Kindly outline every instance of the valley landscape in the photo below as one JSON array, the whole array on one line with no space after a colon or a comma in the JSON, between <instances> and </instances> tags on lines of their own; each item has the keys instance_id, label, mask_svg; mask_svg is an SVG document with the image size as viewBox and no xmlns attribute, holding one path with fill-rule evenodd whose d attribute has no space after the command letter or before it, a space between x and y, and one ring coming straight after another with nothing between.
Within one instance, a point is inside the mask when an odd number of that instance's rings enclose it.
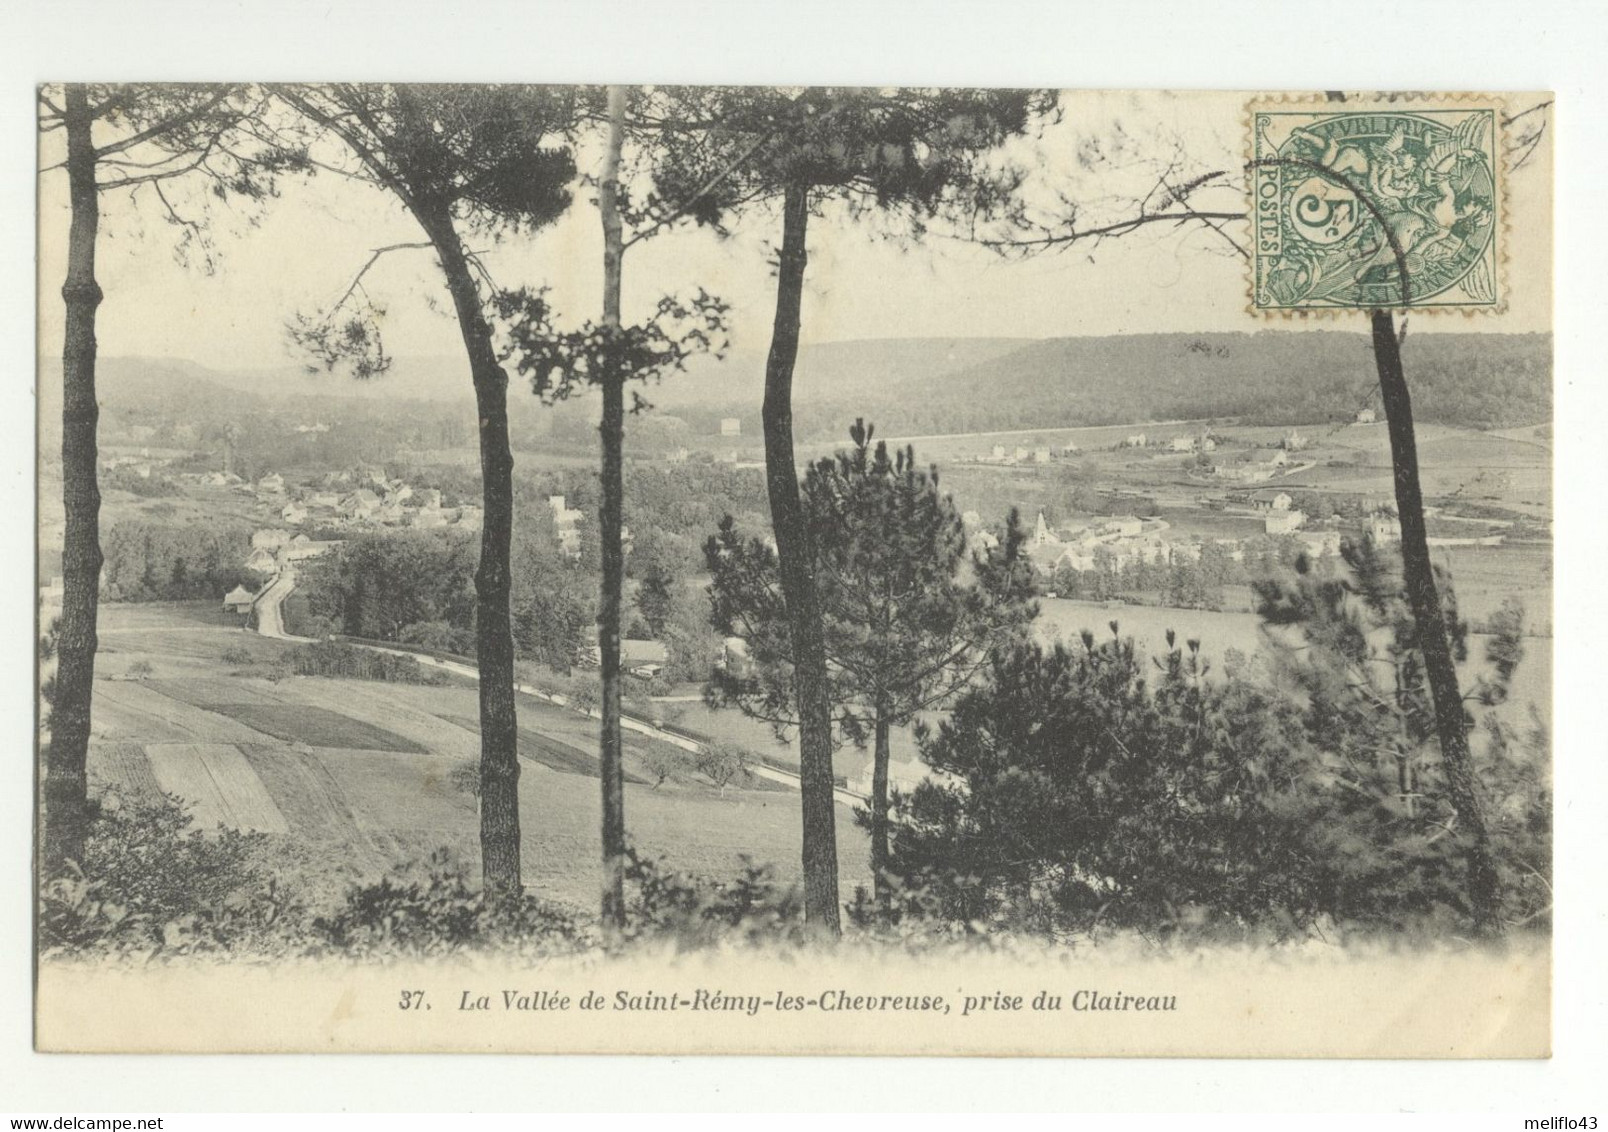
<instances>
[{"instance_id":1,"label":"valley landscape","mask_svg":"<svg viewBox=\"0 0 1608 1132\"><path fill-rule=\"evenodd\" d=\"M329 889L448 846L472 866L477 803L469 783L478 746L472 680L426 689L313 676L282 675L293 642L264 638L220 606L222 593L189 602L111 601L103 605L91 769L100 789L147 802L154 791L183 797L203 829L218 824L316 846L316 857L341 864L325 878ZM934 432L888 438L938 467L943 488L980 525L996 525L1013 508L1048 530L1098 528L1120 513L1158 530L1144 545L1152 556L1199 556L1202 542L1260 548L1268 539L1266 501L1283 492L1312 512L1282 537L1318 555L1354 529L1366 511L1388 511L1391 467L1384 423L1366 418L1366 355L1335 334L1277 334L1268 349L1250 335L1236 342L1248 365L1182 400L1165 385L1124 422L966 431L967 416L923 418ZM395 468L395 475L429 483L459 480L461 501L475 496L472 450L435 445L420 429L451 430L458 382L448 361L399 360L394 386L389 378L360 387L286 370L226 372L152 359L107 359L102 453L110 476L102 520L113 534L120 528L234 528L242 566L254 534L299 531L324 539L406 532L430 512L411 505L380 516L306 510L334 476L352 484L354 468ZM1531 707L1550 718L1551 523L1548 387L1538 379L1490 427L1420 418L1421 468L1431 515L1431 546L1455 583L1462 614L1475 624L1468 675L1477 669L1484 639L1477 632L1510 599L1524 604L1527 653L1505 712L1521 722ZM670 865L709 876L734 876L747 856L795 882L796 780L791 786L746 772L720 787L663 740L627 733L627 798L639 846ZM531 890L577 907L586 903L593 869L586 838L597 820L595 719L532 696L521 696L521 806ZM848 389L897 390L900 381L925 372L929 405L960 399L975 382L997 390L1021 379L1010 360L1089 353L1077 342L1034 344L1003 340L848 342L806 350L801 364L800 417L820 421L804 450L824 456L841 445L854 410L835 408ZM743 434L722 436L719 421L744 418L756 378L736 358L719 371L673 377L652 392L655 405L627 434L631 467L662 480L667 491L696 495L689 469L711 468L734 485L726 497L754 524L764 521L757 453ZM627 524L678 559L684 620L692 624L671 677L644 682L633 712L685 738L741 750L744 762L797 774L796 736L779 741L766 724L703 703L701 671L719 656L696 547L715 525L719 500L704 501L705 530L664 529L659 514L628 507ZM1170 603L1168 595L1143 580L1096 599L1058 593L1054 562L1042 561L1037 638L1075 645L1082 631L1106 638L1114 621L1147 655L1161 656L1169 630L1219 665L1228 649L1248 657L1273 647L1253 609L1253 596L1243 583L1221 586L1209 609ZM585 511L596 479L586 471L586 406L526 407L515 416L518 470L533 500L561 487ZM1066 422L1107 412L1094 393L1113 384L1110 368L1032 376L1058 391L1055 413ZM1182 335L1106 344L1108 367L1186 367L1203 352ZM1298 346L1357 349L1358 374L1312 390L1312 380L1287 367ZM41 470L41 586L59 561L59 492L47 443ZM865 886L863 835L844 802L839 817L843 891ZM892 736L896 779L905 789L926 775L910 728ZM845 800L869 781L868 752L848 744L837 754ZM1281 374L1281 399L1255 415L1305 418L1246 424L1217 405L1242 408ZM1546 340L1533 337L1502 346L1516 350L1522 373L1546 374ZM641 762L662 746L680 762L664 783ZM549 666L533 665L536 683L562 696L571 678ZM1472 347L1423 338L1431 365ZM304 598L286 604L287 626L296 635L309 630ZM878 391L869 402L898 423L900 401ZM42 412L49 413L52 365L43 361ZM1226 481L1213 468L1251 468L1246 481ZM255 476L221 481L231 461Z\"/></svg>"}]
</instances>

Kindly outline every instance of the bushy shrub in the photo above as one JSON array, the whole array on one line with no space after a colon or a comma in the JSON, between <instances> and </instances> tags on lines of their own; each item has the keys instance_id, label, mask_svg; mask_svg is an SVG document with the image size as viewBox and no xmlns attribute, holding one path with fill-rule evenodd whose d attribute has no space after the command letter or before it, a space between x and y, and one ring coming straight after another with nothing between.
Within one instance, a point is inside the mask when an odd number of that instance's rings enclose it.
<instances>
[{"instance_id":1,"label":"bushy shrub","mask_svg":"<svg viewBox=\"0 0 1608 1132\"><path fill-rule=\"evenodd\" d=\"M567 696L567 706L582 714L589 715L599 709L601 701L601 694L597 676L592 673L581 673L571 679Z\"/></svg>"},{"instance_id":2,"label":"bushy shrub","mask_svg":"<svg viewBox=\"0 0 1608 1132\"><path fill-rule=\"evenodd\" d=\"M190 819L177 799L154 805L126 805L111 813L102 812L91 825L82 863L72 863L43 883L40 895L39 944L42 955L77 953L138 957L215 952L283 953L293 948L302 931L304 909L277 881L271 867L275 852L264 835L221 829L209 833L190 828Z\"/></svg>"},{"instance_id":3,"label":"bushy shrub","mask_svg":"<svg viewBox=\"0 0 1608 1132\"><path fill-rule=\"evenodd\" d=\"M1196 941L1287 939L1308 935L1449 938L1471 926L1465 826L1452 802L1418 639L1392 551L1367 542L1343 544L1339 559L1315 562L1303 554L1254 585L1271 647L1251 662L1237 655L1211 674L1194 641L1142 664L1130 639L1083 636L1082 648L1021 648L995 656L984 678L921 743L924 760L942 774L896 800L892 863L901 896L884 923L935 917L949 930L1017 931L1065 937L1116 931ZM1485 710L1471 753L1490 850L1501 880L1501 917L1511 928L1546 928L1550 915L1551 810L1546 732L1537 715L1518 727L1501 714L1523 655L1523 610L1511 603L1493 617L1482 668L1464 678L1465 703ZM1437 578L1454 655L1467 659L1467 636L1448 577Z\"/></svg>"},{"instance_id":4,"label":"bushy shrub","mask_svg":"<svg viewBox=\"0 0 1608 1132\"><path fill-rule=\"evenodd\" d=\"M673 872L658 861L629 848L626 873L627 889L625 938L629 941L671 943L679 950L691 950L726 943L758 944L765 943L799 944L805 939L802 899L795 886L778 885L769 866L756 864L744 855L742 874L730 883Z\"/></svg>"},{"instance_id":5,"label":"bushy shrub","mask_svg":"<svg viewBox=\"0 0 1608 1132\"><path fill-rule=\"evenodd\" d=\"M480 768L477 760L467 760L455 763L448 775L449 781L456 790L472 797L480 797Z\"/></svg>"},{"instance_id":6,"label":"bushy shrub","mask_svg":"<svg viewBox=\"0 0 1608 1132\"><path fill-rule=\"evenodd\" d=\"M1466 930L1473 913L1468 899L1468 845L1451 795L1416 625L1404 592L1398 551L1366 539L1344 542L1337 562L1298 559L1288 572L1255 584L1261 617L1285 630L1270 655L1277 675L1299 691L1314 783L1307 816L1313 860L1323 863L1326 902L1341 925L1445 935ZM1470 734L1472 767L1501 891L1501 917L1511 925L1544 925L1550 913L1551 803L1546 729L1535 718L1525 730L1503 723L1497 709L1506 703L1524 654L1523 605L1509 600L1491 618L1481 667L1470 663L1461 679L1465 705L1483 707L1485 736ZM1436 569L1436 584L1454 659L1469 661L1468 624L1461 619L1450 573ZM1466 726L1477 723L1465 710Z\"/></svg>"},{"instance_id":7,"label":"bushy shrub","mask_svg":"<svg viewBox=\"0 0 1608 1132\"><path fill-rule=\"evenodd\" d=\"M320 641L297 649L292 654L291 665L294 672L301 675L330 676L408 684L441 685L448 682L448 676L440 670L423 666L415 657L382 652L335 641Z\"/></svg>"},{"instance_id":8,"label":"bushy shrub","mask_svg":"<svg viewBox=\"0 0 1608 1132\"><path fill-rule=\"evenodd\" d=\"M355 958L430 957L481 950L518 954L557 954L578 950L589 941L573 919L556 907L527 894L510 901L489 900L470 886L462 867L447 850L437 850L421 869L404 870L395 877L352 888L335 914L314 918L311 929L318 946Z\"/></svg>"},{"instance_id":9,"label":"bushy shrub","mask_svg":"<svg viewBox=\"0 0 1608 1132\"><path fill-rule=\"evenodd\" d=\"M1299 775L1303 736L1295 707L1241 681L1207 682L1196 642L1167 654L1152 686L1130 640L1114 636L1099 646L1086 634L1083 649L1020 647L995 657L981 686L959 698L951 715L923 744L924 759L948 778L927 781L896 801L892 867L915 898L907 912L930 910L936 894L944 918L954 924L1062 935L1121 929L1159 936L1178 933L1237 936L1291 930L1316 915L1306 864L1303 819L1287 802Z\"/></svg>"},{"instance_id":10,"label":"bushy shrub","mask_svg":"<svg viewBox=\"0 0 1608 1132\"><path fill-rule=\"evenodd\" d=\"M706 743L695 757L695 768L723 793L727 786L747 779L750 773L748 769L749 757L746 751L733 744L717 741Z\"/></svg>"},{"instance_id":11,"label":"bushy shrub","mask_svg":"<svg viewBox=\"0 0 1608 1132\"><path fill-rule=\"evenodd\" d=\"M476 645L473 629L456 627L444 620L440 619L413 623L404 626L399 636L402 642L417 645L428 650L465 656L473 656Z\"/></svg>"}]
</instances>

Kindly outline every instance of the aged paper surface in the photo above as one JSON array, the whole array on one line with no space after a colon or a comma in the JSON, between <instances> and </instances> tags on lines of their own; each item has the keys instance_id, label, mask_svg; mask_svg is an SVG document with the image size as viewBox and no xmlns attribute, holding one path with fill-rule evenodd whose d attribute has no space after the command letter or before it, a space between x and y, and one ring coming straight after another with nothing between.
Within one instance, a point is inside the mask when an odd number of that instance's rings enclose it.
<instances>
[{"instance_id":1,"label":"aged paper surface","mask_svg":"<svg viewBox=\"0 0 1608 1132\"><path fill-rule=\"evenodd\" d=\"M83 864L42 878L35 1040L47 1052L554 1052L1538 1058L1550 1055L1551 386L1552 148L1550 95L1071 92L1047 96L1042 121L990 137L971 92L937 92L889 138L876 134L906 92L662 92L700 146L671 178L639 133L624 154L624 327L661 327L646 353L677 356L625 423L624 828L639 860L623 887L636 943L606 945L600 920L599 596L598 400L573 362L596 340L606 273L594 183L606 164L607 104L599 90L577 115L570 171L520 165L516 185L566 177L574 199L532 232L506 220L548 205L488 184L498 93L458 90L413 120L390 88L230 90L240 118L153 152L136 139L154 120L107 112L92 129L100 156L98 618L86 760L93 825ZM940 470L971 562L1004 552L1007 512L1020 512L1038 656L1064 643L1071 667L1034 702L961 633L967 674L894 725L880 777L871 724L840 721L831 768L841 946L802 943L801 799L809 773L795 725L777 742L752 684L786 633L712 623L710 550L724 515L767 544L765 374L787 276L786 181L813 169L791 424L797 466L849 449L856 417ZM496 785L482 768L475 568L491 518L462 300L413 164L378 174L343 128L377 106L395 141L466 131L447 220L505 366L515 492L512 611L518 779L511 805L526 912L502 921L477 904ZM1483 942L1468 825L1446 772L1404 588L1371 621L1347 548L1365 537L1391 557L1415 529L1458 598L1452 625L1476 794L1496 865L1500 942ZM40 195L40 634L59 634L72 583L71 439L61 442L73 317L59 290L73 265L63 129L42 136ZM1290 609L1318 618L1325 589L1300 604L1300 560L1350 582L1351 680L1390 702L1365 704L1289 669ZM1400 514L1398 420L1375 375L1379 311L1387 316L1414 401L1420 515ZM819 101L828 123L697 134L722 96L732 117ZM1078 674L1133 662L1121 716L1080 715ZM870 800L891 783L896 886L878 911ZM211 122L210 97L174 89L145 112ZM976 731L918 738L976 689ZM1286 161L1265 246L1259 189L1271 155ZM1047 727L1083 719L1059 747L1013 725L1044 707ZM979 192L960 208L925 176L932 168ZM915 645L866 654L885 672ZM49 732L38 762L48 829ZM1011 794L1010 761L1040 785Z\"/></svg>"}]
</instances>

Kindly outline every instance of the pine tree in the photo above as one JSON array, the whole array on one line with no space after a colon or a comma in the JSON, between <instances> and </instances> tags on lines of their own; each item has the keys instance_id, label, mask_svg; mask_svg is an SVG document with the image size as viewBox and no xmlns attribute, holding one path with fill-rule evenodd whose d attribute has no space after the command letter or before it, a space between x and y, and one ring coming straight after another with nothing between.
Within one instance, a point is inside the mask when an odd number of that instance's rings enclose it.
<instances>
[{"instance_id":1,"label":"pine tree","mask_svg":"<svg viewBox=\"0 0 1608 1132\"><path fill-rule=\"evenodd\" d=\"M675 610L677 579L670 567L659 557L652 557L641 570L636 598L637 608L654 639L662 639L672 620Z\"/></svg>"},{"instance_id":2,"label":"pine tree","mask_svg":"<svg viewBox=\"0 0 1608 1132\"><path fill-rule=\"evenodd\" d=\"M1492 708L1506 701L1522 655L1523 610L1510 603L1496 616L1484 658L1489 668L1455 704L1458 730L1466 739L1461 767L1447 752L1427 646L1436 636L1446 644L1448 665L1468 660L1468 624L1461 618L1449 573L1433 569L1436 631L1426 634L1401 555L1366 538L1342 543L1340 561L1326 568L1302 556L1282 575L1253 583L1263 620L1297 633L1272 637L1279 670L1301 693L1310 741L1322 757L1323 772L1341 784L1319 824L1334 830L1333 851L1325 854L1335 865L1333 903L1339 915L1420 919L1447 907L1476 931L1501 932L1505 909L1516 923L1535 911L1526 892L1538 869L1545 867L1550 818L1546 787L1535 774L1536 759L1509 759L1510 729L1489 713L1484 721L1492 736L1489 752L1477 762L1467 744L1473 703ZM1500 838L1481 821L1477 836L1486 860L1483 866L1468 855L1473 836L1460 837L1467 799L1475 785L1498 806ZM1469 875L1482 867L1491 870L1488 879Z\"/></svg>"},{"instance_id":3,"label":"pine tree","mask_svg":"<svg viewBox=\"0 0 1608 1132\"><path fill-rule=\"evenodd\" d=\"M824 614L814 577L794 451L792 389L800 335L809 219L836 202L849 216L898 215L912 238L920 238L932 218L951 213L971 224L1013 208L1021 173L988 160L1004 141L1025 133L1054 100L1042 92L892 89L814 88L793 92L761 88L689 88L677 93L672 118L685 126L667 134L657 190L671 211L719 228L730 214L759 201L780 201L781 220L776 300L761 416L765 442L766 480L799 701L802 853L807 921L819 931L834 936L840 932L832 757L833 708L822 624Z\"/></svg>"},{"instance_id":4,"label":"pine tree","mask_svg":"<svg viewBox=\"0 0 1608 1132\"><path fill-rule=\"evenodd\" d=\"M88 819L86 763L90 730L100 576L104 558L99 539L100 491L98 481L97 311L104 295L95 273L102 194L127 191L135 200L149 190L161 204L163 218L177 229L180 258L194 251L210 266L210 229L206 219L175 207L162 185L184 179L203 183L215 198L260 202L275 194L277 175L302 166L306 158L295 145L263 140L253 128L260 97L247 86L216 84L68 84L39 91L41 135L62 130L66 153L58 166L66 170L71 215L65 279L61 291L64 303L62 443L63 537L63 604L55 651L58 659L43 795L45 802L42 855L47 870L81 857Z\"/></svg>"},{"instance_id":5,"label":"pine tree","mask_svg":"<svg viewBox=\"0 0 1608 1132\"><path fill-rule=\"evenodd\" d=\"M627 858L621 716L622 682L621 650L625 564L623 463L626 387L633 381L647 383L682 368L695 352L724 352L725 304L701 290L687 303L666 296L646 324L624 326L621 313L625 255L628 248L675 220L633 208L628 177L623 173L628 135L636 124L643 176L652 175L659 131L641 128L639 119L655 117L653 92L636 91L637 113L630 114L631 90L618 84L606 88L601 116L605 125L603 165L596 185L604 248L602 318L571 333L555 329L544 295L526 290L498 294L497 303L514 345L508 353L541 396L557 399L581 382L599 387L603 396L599 426L601 495L596 547L601 579L597 616L600 677L600 774L602 795L603 923L615 931L625 926L624 883ZM628 219L644 222L628 236ZM646 406L639 393L634 395L636 410Z\"/></svg>"},{"instance_id":6,"label":"pine tree","mask_svg":"<svg viewBox=\"0 0 1608 1132\"><path fill-rule=\"evenodd\" d=\"M484 888L494 899L514 898L522 892L513 634L510 613L510 559L513 525L513 460L508 431L507 376L497 355L481 283L483 270L465 244L465 230L504 232L537 229L555 220L567 209L575 166L566 138L575 123L574 91L566 88L503 85L471 86L288 84L273 89L293 110L349 150L348 174L394 195L419 224L426 240L376 250L335 308L318 318L301 319L296 337L328 365L349 364L358 377L377 377L387 365L373 311L343 306L362 292L361 277L382 255L410 248L431 250L440 266L462 337L476 403L484 511L476 586L476 644L481 736L481 849Z\"/></svg>"},{"instance_id":7,"label":"pine tree","mask_svg":"<svg viewBox=\"0 0 1608 1132\"><path fill-rule=\"evenodd\" d=\"M872 446L873 430L858 421L851 431L853 447L809 468L800 495L822 611L822 630L838 739L873 748L873 774L869 811L861 816L871 835L871 863L880 908L888 907L890 732L947 703L967 685L994 649L1020 640L1037 611L1031 568L1020 552L1026 536L1013 512L1001 545L973 556L958 510L940 491L937 469L921 470L910 447L891 454L884 442ZM710 689L713 698L784 729L799 725L800 698L777 556L765 542L741 537L729 517L706 545L715 626L723 633L746 638L752 671L717 670Z\"/></svg>"}]
</instances>

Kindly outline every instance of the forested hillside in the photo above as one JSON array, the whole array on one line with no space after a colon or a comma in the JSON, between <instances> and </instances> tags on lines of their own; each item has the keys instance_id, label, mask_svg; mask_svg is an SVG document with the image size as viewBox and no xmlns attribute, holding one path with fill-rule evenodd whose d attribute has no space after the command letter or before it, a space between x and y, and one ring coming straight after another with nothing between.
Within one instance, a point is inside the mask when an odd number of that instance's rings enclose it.
<instances>
[{"instance_id":1,"label":"forested hillside","mask_svg":"<svg viewBox=\"0 0 1608 1132\"><path fill-rule=\"evenodd\" d=\"M1212 417L1273 426L1344 419L1373 401L1374 362L1366 334L1333 331L1265 331L1254 334L1186 334L1044 339L892 339L819 345L802 350L794 413L800 440L838 439L855 417L866 417L888 436L1131 423ZM221 449L223 429L231 424L241 453L271 466L341 451L351 459L385 461L397 444L430 449L463 446L473 435L473 406L465 395L446 412L442 403L417 399L427 358L395 367L409 377L394 384L390 372L364 384L325 375L264 380L262 371L220 371L168 359L107 359L102 387L104 427L110 439L143 424L150 443ZM1418 421L1478 428L1512 427L1551 420L1551 336L1441 333L1410 336L1403 350ZM654 447L716 435L721 417L738 417L745 435L758 435L763 358L737 353L720 362L707 361L644 392L657 410L633 422L631 433ZM584 400L552 413L530 396L510 398L515 446L592 445L593 404ZM59 363L41 365L41 410L59 412ZM330 434L297 433L293 426L314 420L329 425ZM649 423L660 419L676 428L660 438Z\"/></svg>"},{"instance_id":2,"label":"forested hillside","mask_svg":"<svg viewBox=\"0 0 1608 1132\"><path fill-rule=\"evenodd\" d=\"M834 433L857 414L873 417L886 435L946 433L1220 417L1251 424L1294 424L1346 418L1367 403L1376 380L1369 339L1361 334L1323 331L1068 338L1039 341L977 364L888 383L865 382L858 394L802 404L796 414L801 434ZM1408 340L1404 352L1418 420L1481 428L1506 427L1543 422L1551 417L1551 338L1540 335L1423 334Z\"/></svg>"}]
</instances>

